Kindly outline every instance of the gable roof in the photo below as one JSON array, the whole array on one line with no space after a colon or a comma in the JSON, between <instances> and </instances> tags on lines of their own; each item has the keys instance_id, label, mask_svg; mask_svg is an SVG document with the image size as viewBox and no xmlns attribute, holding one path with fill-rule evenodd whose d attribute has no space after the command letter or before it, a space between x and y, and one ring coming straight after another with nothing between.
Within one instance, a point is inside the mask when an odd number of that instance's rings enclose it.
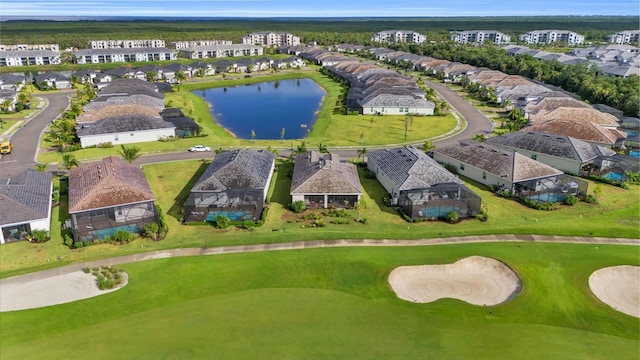
<instances>
[{"instance_id":1,"label":"gable roof","mask_svg":"<svg viewBox=\"0 0 640 360\"><path fill-rule=\"evenodd\" d=\"M263 189L267 187L275 156L272 152L263 150L242 150L226 151L218 154L193 187L191 192L222 191L230 189L246 188Z\"/></svg>"},{"instance_id":2,"label":"gable roof","mask_svg":"<svg viewBox=\"0 0 640 360\"><path fill-rule=\"evenodd\" d=\"M144 115L144 116L160 118L160 113L154 108L136 104L109 104L103 107L82 113L76 120L77 123L95 122L108 117L117 117L137 115Z\"/></svg>"},{"instance_id":3,"label":"gable roof","mask_svg":"<svg viewBox=\"0 0 640 360\"><path fill-rule=\"evenodd\" d=\"M412 147L400 147L402 148L385 149L372 151L367 154L368 161L375 163L380 170L394 183L399 190L407 190L424 188L428 188L443 183L452 183L463 184L463 182L443 167L430 157L421 151Z\"/></svg>"},{"instance_id":4,"label":"gable roof","mask_svg":"<svg viewBox=\"0 0 640 360\"><path fill-rule=\"evenodd\" d=\"M502 178L507 179L512 182L519 182L534 179L547 177L564 173L562 171L537 161L511 150L504 150L485 143L472 142L462 142L458 144L435 150L435 152L443 154L457 160L465 163Z\"/></svg>"},{"instance_id":5,"label":"gable roof","mask_svg":"<svg viewBox=\"0 0 640 360\"><path fill-rule=\"evenodd\" d=\"M154 196L144 175L139 165L127 163L115 156L110 156L97 163L89 163L70 170L69 175L69 213L75 213L95 209L106 208L128 204L155 200Z\"/></svg>"},{"instance_id":6,"label":"gable roof","mask_svg":"<svg viewBox=\"0 0 640 360\"><path fill-rule=\"evenodd\" d=\"M310 151L296 156L290 191L290 194L361 194L362 190L356 167L355 165L347 162L341 161L337 154L323 154L316 151Z\"/></svg>"},{"instance_id":7,"label":"gable roof","mask_svg":"<svg viewBox=\"0 0 640 360\"><path fill-rule=\"evenodd\" d=\"M569 136L545 132L531 131L520 131L506 134L496 137L490 138L485 141L486 144L521 149L562 158L583 162L589 162L601 154L593 145L586 142Z\"/></svg>"},{"instance_id":8,"label":"gable roof","mask_svg":"<svg viewBox=\"0 0 640 360\"><path fill-rule=\"evenodd\" d=\"M618 130L605 128L597 124L586 122L578 122L562 119L556 119L541 123L537 123L527 127L520 131L526 131L545 132L560 135L568 136L585 141L589 141L609 144L614 145L618 139L625 138L626 134Z\"/></svg>"},{"instance_id":9,"label":"gable roof","mask_svg":"<svg viewBox=\"0 0 640 360\"><path fill-rule=\"evenodd\" d=\"M0 178L0 225L12 224L47 218L49 217L50 206L51 202L51 183L52 175L48 172L43 173L30 169L13 177L7 178Z\"/></svg>"},{"instance_id":10,"label":"gable roof","mask_svg":"<svg viewBox=\"0 0 640 360\"><path fill-rule=\"evenodd\" d=\"M161 118L151 117L144 115L134 114L136 115L116 116L112 116L103 118L92 123L85 123L80 125L77 129L77 133L79 137L92 135L142 131L155 129L176 128L173 124L163 120Z\"/></svg>"}]
</instances>

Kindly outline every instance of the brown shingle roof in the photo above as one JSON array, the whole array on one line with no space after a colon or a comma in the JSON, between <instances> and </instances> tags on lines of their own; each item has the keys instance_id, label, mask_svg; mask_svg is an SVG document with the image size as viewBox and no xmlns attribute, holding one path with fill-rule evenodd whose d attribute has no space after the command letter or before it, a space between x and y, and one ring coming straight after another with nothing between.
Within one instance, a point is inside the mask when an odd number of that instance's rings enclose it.
<instances>
[{"instance_id":1,"label":"brown shingle roof","mask_svg":"<svg viewBox=\"0 0 640 360\"><path fill-rule=\"evenodd\" d=\"M617 127L618 123L617 118L611 114L603 113L592 108L586 107L574 108L576 107L560 107L544 115L539 121L560 120L569 120L575 122L587 122L604 126L610 126Z\"/></svg>"},{"instance_id":2,"label":"brown shingle roof","mask_svg":"<svg viewBox=\"0 0 640 360\"><path fill-rule=\"evenodd\" d=\"M322 154L316 151L312 151L296 156L291 186L291 194L362 194L361 186L356 167L355 165L347 162L342 162L337 154Z\"/></svg>"},{"instance_id":3,"label":"brown shingle roof","mask_svg":"<svg viewBox=\"0 0 640 360\"><path fill-rule=\"evenodd\" d=\"M69 181L69 213L81 212L93 209L105 208L127 204L154 200L153 194L139 165L127 163L117 157L112 156L104 159L98 163L84 164L77 168L70 170Z\"/></svg>"},{"instance_id":4,"label":"brown shingle roof","mask_svg":"<svg viewBox=\"0 0 640 360\"><path fill-rule=\"evenodd\" d=\"M521 130L522 131L529 131L544 132L569 136L581 140L609 144L614 145L618 138L625 138L624 134L616 130L608 129L604 128L600 125L588 122L577 122L569 120L560 119L556 119L532 125Z\"/></svg>"}]
</instances>

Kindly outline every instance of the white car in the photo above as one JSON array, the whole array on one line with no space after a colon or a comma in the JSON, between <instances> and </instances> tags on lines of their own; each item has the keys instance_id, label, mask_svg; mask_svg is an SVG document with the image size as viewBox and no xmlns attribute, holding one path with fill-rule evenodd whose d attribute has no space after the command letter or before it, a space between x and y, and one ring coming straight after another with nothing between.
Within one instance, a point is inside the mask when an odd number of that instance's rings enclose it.
<instances>
[{"instance_id":1,"label":"white car","mask_svg":"<svg viewBox=\"0 0 640 360\"><path fill-rule=\"evenodd\" d=\"M188 149L188 151L193 152L210 152L211 150L211 148L206 146L201 145L197 145Z\"/></svg>"}]
</instances>

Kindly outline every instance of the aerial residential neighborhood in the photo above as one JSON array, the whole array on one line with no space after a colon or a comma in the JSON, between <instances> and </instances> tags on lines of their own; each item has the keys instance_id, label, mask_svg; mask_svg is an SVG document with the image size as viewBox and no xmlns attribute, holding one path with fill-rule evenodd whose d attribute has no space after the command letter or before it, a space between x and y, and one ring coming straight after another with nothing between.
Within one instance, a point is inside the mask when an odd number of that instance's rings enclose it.
<instances>
[{"instance_id":1,"label":"aerial residential neighborhood","mask_svg":"<svg viewBox=\"0 0 640 360\"><path fill-rule=\"evenodd\" d=\"M122 358L368 358L523 358L632 359L640 357L640 255L640 55L637 24L638 5L616 0L595 6L570 0L566 4L540 3L533 17L526 5L436 1L427 8L402 0L392 3L348 1L292 7L287 1L199 3L199 8L170 2L108 4L89 0L82 11L65 3L7 1L0 16L0 351L3 359L48 357L53 359Z\"/></svg>"}]
</instances>

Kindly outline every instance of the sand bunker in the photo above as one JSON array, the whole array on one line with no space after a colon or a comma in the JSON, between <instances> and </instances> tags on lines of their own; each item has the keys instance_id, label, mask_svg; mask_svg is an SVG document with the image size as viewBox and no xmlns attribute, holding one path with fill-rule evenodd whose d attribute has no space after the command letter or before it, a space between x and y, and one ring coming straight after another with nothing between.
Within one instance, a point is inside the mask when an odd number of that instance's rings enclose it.
<instances>
[{"instance_id":1,"label":"sand bunker","mask_svg":"<svg viewBox=\"0 0 640 360\"><path fill-rule=\"evenodd\" d=\"M476 305L482 305L486 306L499 304L509 300L519 293L522 286L521 282L516 273L503 263L494 259L477 256L473 256L458 261L452 264L440 265L406 266L396 268L389 274L389 283L399 298L413 302L426 303L435 301L442 298L455 298Z\"/></svg>"},{"instance_id":2,"label":"sand bunker","mask_svg":"<svg viewBox=\"0 0 640 360\"><path fill-rule=\"evenodd\" d=\"M0 312L35 308L71 302L82 299L90 298L117 290L127 284L127 274L123 272L123 282L120 287L107 290L99 290L96 284L96 278L91 274L85 273L82 271L76 271L71 273L53 276L40 279L20 281L19 277L14 279L7 279L3 281L0 294Z\"/></svg>"},{"instance_id":3,"label":"sand bunker","mask_svg":"<svg viewBox=\"0 0 640 360\"><path fill-rule=\"evenodd\" d=\"M608 267L595 271L589 278L589 286L594 295L604 303L610 306L616 310L629 315L640 318L640 267L636 266L624 265L622 266Z\"/></svg>"}]
</instances>

